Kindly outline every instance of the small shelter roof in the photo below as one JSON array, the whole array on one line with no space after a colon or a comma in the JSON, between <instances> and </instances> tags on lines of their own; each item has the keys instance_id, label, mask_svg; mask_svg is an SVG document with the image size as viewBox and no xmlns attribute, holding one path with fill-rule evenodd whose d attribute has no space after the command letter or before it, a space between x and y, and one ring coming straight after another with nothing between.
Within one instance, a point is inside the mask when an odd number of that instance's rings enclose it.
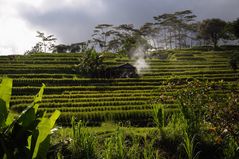
<instances>
[{"instance_id":1,"label":"small shelter roof","mask_svg":"<svg viewBox=\"0 0 239 159\"><path fill-rule=\"evenodd\" d=\"M131 69L135 69L137 68L132 65L128 63L121 65L114 68L120 68Z\"/></svg>"}]
</instances>

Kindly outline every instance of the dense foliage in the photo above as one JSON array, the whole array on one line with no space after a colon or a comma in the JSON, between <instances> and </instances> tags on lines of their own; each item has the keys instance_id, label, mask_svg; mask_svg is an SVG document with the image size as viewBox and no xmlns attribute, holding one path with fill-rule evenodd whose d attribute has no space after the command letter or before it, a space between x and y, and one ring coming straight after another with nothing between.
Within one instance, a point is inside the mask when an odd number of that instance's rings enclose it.
<instances>
[{"instance_id":1,"label":"dense foliage","mask_svg":"<svg viewBox=\"0 0 239 159\"><path fill-rule=\"evenodd\" d=\"M30 105L19 115L16 114L10 111L9 107L11 94L12 90L12 79L2 79L2 82L0 86L0 118L1 116L0 123L0 158L7 158L11 159L24 158L45 158L47 154L47 151L50 145L50 139L51 131L56 121L60 114L60 111L55 111L50 118L46 117L46 113L38 111L39 103L42 99L44 88L44 84L38 94L35 97L34 102Z\"/></svg>"},{"instance_id":2,"label":"dense foliage","mask_svg":"<svg viewBox=\"0 0 239 159\"><path fill-rule=\"evenodd\" d=\"M213 44L214 48L217 48L218 42L221 38L225 37L226 32L225 28L226 26L226 22L220 19L206 19L208 20L203 20L199 26L199 30L200 36L204 39L209 39Z\"/></svg>"},{"instance_id":3,"label":"dense foliage","mask_svg":"<svg viewBox=\"0 0 239 159\"><path fill-rule=\"evenodd\" d=\"M79 64L75 65L74 69L75 69L76 72L83 76L94 77L99 77L102 72L103 72L105 68L103 62L103 56L99 54L93 49L89 49L83 53L82 54L79 58Z\"/></svg>"}]
</instances>

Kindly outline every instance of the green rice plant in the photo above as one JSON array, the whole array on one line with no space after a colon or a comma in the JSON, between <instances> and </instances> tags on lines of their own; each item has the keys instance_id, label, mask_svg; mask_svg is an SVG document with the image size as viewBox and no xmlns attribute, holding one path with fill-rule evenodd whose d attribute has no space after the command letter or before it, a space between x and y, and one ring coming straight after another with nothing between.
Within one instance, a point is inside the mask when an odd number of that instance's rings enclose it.
<instances>
[{"instance_id":1,"label":"green rice plant","mask_svg":"<svg viewBox=\"0 0 239 159\"><path fill-rule=\"evenodd\" d=\"M94 135L90 133L85 130L85 125L81 120L78 122L76 122L74 118L73 116L71 123L72 121L72 129L73 135L72 133L73 140L70 145L70 148L72 152L72 156L73 158L92 159L96 158L96 154L95 149L96 139Z\"/></svg>"},{"instance_id":2,"label":"green rice plant","mask_svg":"<svg viewBox=\"0 0 239 159\"><path fill-rule=\"evenodd\" d=\"M165 113L164 106L161 104L156 104L154 105L153 106L153 110L152 114L153 120L155 124L158 128L162 128L164 127L165 119L165 115L164 111Z\"/></svg>"},{"instance_id":3,"label":"green rice plant","mask_svg":"<svg viewBox=\"0 0 239 159\"><path fill-rule=\"evenodd\" d=\"M105 143L105 151L103 153L103 158L108 159L125 159L127 155L127 148L125 142L125 134L123 130L119 128L117 128L117 129L113 135L109 138L105 140L104 145Z\"/></svg>"},{"instance_id":4,"label":"green rice plant","mask_svg":"<svg viewBox=\"0 0 239 159\"><path fill-rule=\"evenodd\" d=\"M128 159L139 159L141 156L142 147L140 143L140 139L141 139L139 136L131 134L132 136L132 142L129 147L128 149L127 156Z\"/></svg>"},{"instance_id":5,"label":"green rice plant","mask_svg":"<svg viewBox=\"0 0 239 159\"><path fill-rule=\"evenodd\" d=\"M104 142L105 150L103 152L103 158L106 159L112 159L114 154L114 150L113 152L114 148L114 143L111 141L113 141L112 138L107 138L107 140L106 138Z\"/></svg>"},{"instance_id":6,"label":"green rice plant","mask_svg":"<svg viewBox=\"0 0 239 159\"><path fill-rule=\"evenodd\" d=\"M187 120L184 117L182 113L180 113L174 112L171 117L170 117L167 125L162 129L161 134L163 138L163 140L168 140L176 142L182 141L181 140L183 137L184 133L188 128Z\"/></svg>"},{"instance_id":7,"label":"green rice plant","mask_svg":"<svg viewBox=\"0 0 239 159\"><path fill-rule=\"evenodd\" d=\"M143 158L146 159L158 159L160 158L158 150L157 149L156 151L154 146L156 138L154 138L150 140L149 141L145 135L144 137L144 141L143 154Z\"/></svg>"},{"instance_id":8,"label":"green rice plant","mask_svg":"<svg viewBox=\"0 0 239 159\"><path fill-rule=\"evenodd\" d=\"M115 139L116 145L115 143L115 148L117 156L118 159L124 159L126 154L125 151L126 151L125 138L125 133L123 132L124 131L118 128L116 132Z\"/></svg>"},{"instance_id":9,"label":"green rice plant","mask_svg":"<svg viewBox=\"0 0 239 159\"><path fill-rule=\"evenodd\" d=\"M154 146L156 138L151 140L149 140L145 135L144 138L143 138L139 136L131 134L126 136L125 132L121 129L118 128L111 137L105 139L104 145L103 154L102 158L107 159L140 159L138 158L147 159L159 159L160 157L158 150L156 150Z\"/></svg>"},{"instance_id":10,"label":"green rice plant","mask_svg":"<svg viewBox=\"0 0 239 159\"><path fill-rule=\"evenodd\" d=\"M195 149L197 145L197 143L195 143L195 136L196 138L195 134L191 139L189 136L187 132L185 130L183 137L183 141L182 145L185 152L187 158L190 159L197 159L199 156L200 152L195 152Z\"/></svg>"}]
</instances>

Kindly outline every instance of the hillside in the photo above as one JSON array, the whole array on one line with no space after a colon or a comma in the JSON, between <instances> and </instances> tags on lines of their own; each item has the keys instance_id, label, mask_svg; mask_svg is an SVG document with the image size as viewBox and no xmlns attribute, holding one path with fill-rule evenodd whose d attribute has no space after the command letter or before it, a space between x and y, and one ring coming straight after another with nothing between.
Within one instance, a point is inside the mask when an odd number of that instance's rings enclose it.
<instances>
[{"instance_id":1,"label":"hillside","mask_svg":"<svg viewBox=\"0 0 239 159\"><path fill-rule=\"evenodd\" d=\"M223 94L230 92L227 88L232 87L238 92L239 90L239 70L232 70L229 64L229 60L232 54L230 51L218 52L212 51L208 52L186 50L182 51L173 51L167 59L153 58L146 58L147 67L142 70L139 78L100 78L84 78L79 75L73 70L73 66L79 63L77 58L81 55L76 53L58 54L39 54L24 56L17 55L15 56L0 56L0 76L13 78L13 89L11 103L11 109L18 111L22 111L28 104L32 102L34 96L39 90L43 82L46 86L42 103L39 108L50 113L58 108L62 113L59 122L64 125L68 124L72 116L76 116L79 119L85 120L94 125L98 125L103 121L109 120L118 121L126 121L130 120L132 124L141 126L150 123L151 119L152 101L155 99L163 99L159 101L165 106L167 112L173 111L177 110L177 104L174 99L174 95L182 88L184 88L186 83L194 79L219 82L223 80L226 86L223 92L217 92ZM133 65L135 61L127 58L108 54L104 62L109 66L118 66L122 64L129 63ZM169 84L171 85L170 90L167 89Z\"/></svg>"}]
</instances>

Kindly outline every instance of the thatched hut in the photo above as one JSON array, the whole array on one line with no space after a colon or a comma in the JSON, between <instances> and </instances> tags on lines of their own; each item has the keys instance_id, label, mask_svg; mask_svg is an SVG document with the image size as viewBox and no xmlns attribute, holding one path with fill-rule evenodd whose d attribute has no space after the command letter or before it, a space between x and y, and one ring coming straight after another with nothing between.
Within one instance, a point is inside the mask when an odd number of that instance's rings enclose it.
<instances>
[{"instance_id":1,"label":"thatched hut","mask_svg":"<svg viewBox=\"0 0 239 159\"><path fill-rule=\"evenodd\" d=\"M107 78L134 78L138 77L138 76L137 72L136 67L135 67L132 65L128 63L118 66L112 67L107 69L105 74Z\"/></svg>"}]
</instances>

